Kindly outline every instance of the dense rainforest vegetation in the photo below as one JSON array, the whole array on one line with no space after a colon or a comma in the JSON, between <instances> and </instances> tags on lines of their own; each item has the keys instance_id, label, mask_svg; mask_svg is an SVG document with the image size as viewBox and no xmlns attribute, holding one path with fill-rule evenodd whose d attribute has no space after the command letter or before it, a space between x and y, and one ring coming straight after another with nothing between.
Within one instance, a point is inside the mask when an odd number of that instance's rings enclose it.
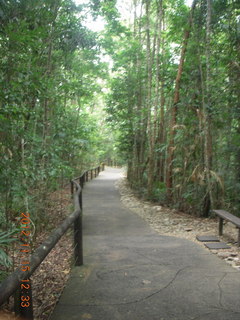
<instances>
[{"instance_id":1,"label":"dense rainforest vegetation","mask_svg":"<svg viewBox=\"0 0 240 320\"><path fill-rule=\"evenodd\" d=\"M0 0L0 181L0 206L1 244L6 245L16 228L16 218L21 211L31 211L33 221L37 227L44 218L47 194L61 186L78 172L110 158L127 165L127 176L131 186L147 198L199 216L209 217L212 208L225 208L238 215L240 207L240 62L240 3L236 0L194 0L190 8L181 0L134 0L119 3L115 0L74 1L70 0ZM84 23L91 12L93 23L99 15L105 19L105 30L93 33ZM1 250L1 259L8 263L7 257ZM121 6L126 10L119 10Z\"/></svg>"},{"instance_id":2,"label":"dense rainforest vegetation","mask_svg":"<svg viewBox=\"0 0 240 320\"><path fill-rule=\"evenodd\" d=\"M103 105L100 95L108 70L106 65L99 59L100 47L97 40L97 34L86 28L83 24L86 6L82 5L77 6L72 0L49 0L43 1L21 0L0 0L0 151L1 155L0 160L0 241L1 247L6 246L13 240L12 235L17 229L20 212L31 212L31 218L37 230L48 221L45 211L48 204L47 196L50 192L67 183L75 174L79 174L84 169L92 167L106 159L114 146L112 142L113 136L108 129L103 126L104 119L101 112ZM9 260L1 248L1 262L8 266Z\"/></svg>"},{"instance_id":3,"label":"dense rainforest vegetation","mask_svg":"<svg viewBox=\"0 0 240 320\"><path fill-rule=\"evenodd\" d=\"M190 9L180 0L169 0L143 1L133 0L132 5L132 17L130 25L113 23L106 34L106 41L114 62L113 75L110 81L111 91L107 100L109 119L120 130L120 150L128 165L128 178L133 188L137 189L150 198L200 216L210 216L210 208L230 208L231 212L239 213L240 162L240 92L239 87L240 77L240 2L232 0L194 0Z\"/></svg>"}]
</instances>

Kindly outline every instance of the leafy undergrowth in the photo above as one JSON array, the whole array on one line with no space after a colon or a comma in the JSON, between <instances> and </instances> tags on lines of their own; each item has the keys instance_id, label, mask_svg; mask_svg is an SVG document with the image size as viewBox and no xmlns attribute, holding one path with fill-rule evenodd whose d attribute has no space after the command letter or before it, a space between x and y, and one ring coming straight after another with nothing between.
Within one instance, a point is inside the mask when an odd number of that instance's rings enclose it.
<instances>
[{"instance_id":1,"label":"leafy undergrowth","mask_svg":"<svg viewBox=\"0 0 240 320\"><path fill-rule=\"evenodd\" d=\"M55 247L49 254L34 273L31 278L32 280L32 293L33 297L32 299L34 311L34 320L48 320L64 288L69 275L72 264L73 250L73 235L70 229L60 240ZM46 214L49 218L49 222L45 229L43 228L39 234L38 234L34 243L34 248L37 248L40 244L44 242L55 228L60 225L63 220L72 212L72 202L68 186L65 188L52 193L49 198L49 205ZM0 310L0 319L19 319L14 317L12 312L13 308L13 298L10 298L9 302L3 306L3 310Z\"/></svg>"}]
</instances>

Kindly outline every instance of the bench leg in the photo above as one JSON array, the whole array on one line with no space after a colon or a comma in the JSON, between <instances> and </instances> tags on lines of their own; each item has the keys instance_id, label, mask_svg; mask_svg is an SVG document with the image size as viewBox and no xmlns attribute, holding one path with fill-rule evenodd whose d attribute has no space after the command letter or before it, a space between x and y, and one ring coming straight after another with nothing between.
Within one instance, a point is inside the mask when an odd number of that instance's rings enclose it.
<instances>
[{"instance_id":1,"label":"bench leg","mask_svg":"<svg viewBox=\"0 0 240 320\"><path fill-rule=\"evenodd\" d=\"M240 228L238 228L238 245L240 248Z\"/></svg>"},{"instance_id":2,"label":"bench leg","mask_svg":"<svg viewBox=\"0 0 240 320\"><path fill-rule=\"evenodd\" d=\"M222 236L223 232L223 220L220 216L219 221L219 235Z\"/></svg>"}]
</instances>

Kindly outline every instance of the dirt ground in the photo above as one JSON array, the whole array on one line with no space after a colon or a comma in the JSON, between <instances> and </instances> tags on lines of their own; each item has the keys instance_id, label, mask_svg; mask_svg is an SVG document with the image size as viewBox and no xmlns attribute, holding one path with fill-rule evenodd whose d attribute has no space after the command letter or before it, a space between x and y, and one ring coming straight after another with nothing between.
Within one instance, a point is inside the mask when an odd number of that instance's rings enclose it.
<instances>
[{"instance_id":1,"label":"dirt ground","mask_svg":"<svg viewBox=\"0 0 240 320\"><path fill-rule=\"evenodd\" d=\"M73 264L72 258L73 254L73 235L70 229L60 240L34 273L31 278L32 282L32 301L35 320L47 320L54 308L63 290L68 279L71 268ZM68 185L67 187L59 191L59 190L50 194L48 208L45 213L48 217L48 224L44 226L37 236L33 247L36 248L45 241L54 229L61 224L64 220L72 211L72 202L69 190L70 190ZM13 311L13 298L11 297L7 303L0 309L0 319L8 320L13 319L21 319L15 317ZM15 265L16 269L18 266L18 258L16 248L14 255Z\"/></svg>"}]
</instances>

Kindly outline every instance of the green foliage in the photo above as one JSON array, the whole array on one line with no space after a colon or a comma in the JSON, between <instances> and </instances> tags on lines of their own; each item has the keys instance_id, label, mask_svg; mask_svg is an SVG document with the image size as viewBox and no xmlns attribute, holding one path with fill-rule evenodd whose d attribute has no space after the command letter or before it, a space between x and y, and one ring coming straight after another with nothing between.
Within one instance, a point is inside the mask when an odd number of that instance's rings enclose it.
<instances>
[{"instance_id":1,"label":"green foliage","mask_svg":"<svg viewBox=\"0 0 240 320\"><path fill-rule=\"evenodd\" d=\"M174 129L174 158L171 162L174 168L172 176L173 186L171 190L166 189L166 173L170 164L166 162L169 152L168 146L170 141L172 109L181 48L185 43L184 37L186 30L190 30L189 21L189 10L181 0L177 1L170 0L162 2L149 1L149 16L147 16L146 1L137 2L135 19L122 34L119 27L114 34L108 28L102 41L114 61L112 77L109 82L111 90L107 98L108 121L119 130L118 141L118 150L128 162L128 177L131 185L136 187L150 198L198 215L209 215L208 198L211 190L211 206L217 208L225 208L238 215L240 209L239 192L240 167L239 162L240 153L239 70L239 5L237 1L212 0L210 30L207 25L208 14L206 1L198 1L193 16L193 23L183 66L179 91L180 99L177 105L176 127ZM156 23L159 12L164 19L164 30L160 30ZM210 170L207 177L206 160L206 152L210 153ZM160 50L157 57L157 44L156 33L160 38ZM206 142L210 138L212 151L206 150ZM171 204L166 197L166 192L172 193ZM207 48L206 39L209 35L210 31L210 47ZM150 186L151 194L146 192L149 182ZM151 147L152 133L155 146ZM155 112L154 107L157 98L159 99ZM153 148L153 166L150 160ZM206 128L209 124L209 129L207 138ZM140 16L140 6L142 6L142 12ZM151 174L154 178L149 181ZM148 44L148 30L150 39ZM155 73L159 69L158 77Z\"/></svg>"},{"instance_id":2,"label":"green foliage","mask_svg":"<svg viewBox=\"0 0 240 320\"><path fill-rule=\"evenodd\" d=\"M0 266L3 266L4 268L8 268L12 265L12 261L11 259L6 252L6 249L10 247L11 243L12 243L18 240L17 239L12 237L20 230L16 229L15 230L10 232L8 231L0 231Z\"/></svg>"},{"instance_id":3,"label":"green foliage","mask_svg":"<svg viewBox=\"0 0 240 320\"><path fill-rule=\"evenodd\" d=\"M159 181L155 181L154 183L152 195L151 194L150 200L158 202L162 204L164 204L166 201L166 187L165 183Z\"/></svg>"},{"instance_id":4,"label":"green foliage","mask_svg":"<svg viewBox=\"0 0 240 320\"><path fill-rule=\"evenodd\" d=\"M0 218L6 216L9 220L13 219L22 211L29 211L37 228L41 225L41 221L46 220L45 209L47 205L47 194L58 187L78 172L103 161L106 153L111 153L108 147L102 146L101 140L106 138L107 133L99 130L103 125L99 119L98 112L92 112L101 96L102 84L99 80L106 78L106 64L101 62L99 56L99 45L96 34L84 26L85 13L86 5L76 6L72 0L47 0L41 3L29 0L21 1L9 0L0 3L0 109L0 183Z\"/></svg>"}]
</instances>

